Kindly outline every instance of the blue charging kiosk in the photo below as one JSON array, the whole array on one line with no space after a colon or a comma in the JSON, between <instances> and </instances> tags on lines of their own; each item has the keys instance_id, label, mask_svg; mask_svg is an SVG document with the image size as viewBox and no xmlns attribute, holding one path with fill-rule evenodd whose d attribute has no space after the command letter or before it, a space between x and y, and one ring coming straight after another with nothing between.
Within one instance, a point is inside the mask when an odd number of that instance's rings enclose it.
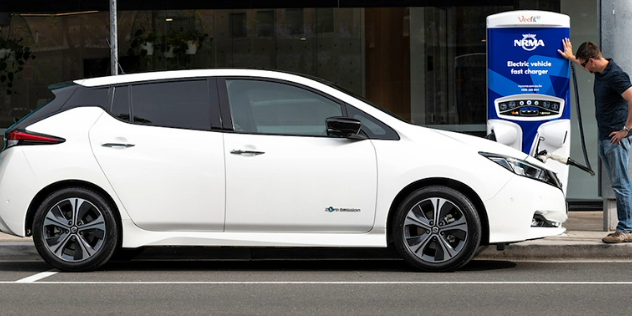
<instances>
[{"instance_id":1,"label":"blue charging kiosk","mask_svg":"<svg viewBox=\"0 0 632 316\"><path fill-rule=\"evenodd\" d=\"M513 11L487 16L487 104L488 112L487 132L495 135L497 141L522 151L534 157L544 149L549 153L565 157L570 156L570 64L556 50L563 49L562 40L570 37L570 19L568 15L543 11ZM549 159L546 164L557 173L563 185L565 195L568 181L568 165Z\"/></svg>"}]
</instances>

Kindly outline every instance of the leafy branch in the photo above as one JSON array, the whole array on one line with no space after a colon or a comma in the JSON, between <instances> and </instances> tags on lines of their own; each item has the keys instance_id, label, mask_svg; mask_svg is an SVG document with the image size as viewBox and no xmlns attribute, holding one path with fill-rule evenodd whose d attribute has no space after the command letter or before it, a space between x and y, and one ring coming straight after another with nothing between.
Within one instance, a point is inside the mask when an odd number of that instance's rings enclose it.
<instances>
[{"instance_id":1,"label":"leafy branch","mask_svg":"<svg viewBox=\"0 0 632 316\"><path fill-rule=\"evenodd\" d=\"M26 61L30 59L35 59L35 56L31 52L29 47L25 47L20 44L23 39L8 39L0 38L0 86L4 89L6 89L7 95L10 95L17 92L13 89L13 83L16 76L19 72L23 71Z\"/></svg>"}]
</instances>

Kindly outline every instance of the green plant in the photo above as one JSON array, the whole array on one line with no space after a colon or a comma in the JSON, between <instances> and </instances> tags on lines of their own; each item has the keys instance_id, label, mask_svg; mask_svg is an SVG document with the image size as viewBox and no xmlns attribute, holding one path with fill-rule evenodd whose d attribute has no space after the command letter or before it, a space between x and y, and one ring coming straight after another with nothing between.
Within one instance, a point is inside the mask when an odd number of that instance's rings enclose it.
<instances>
[{"instance_id":1,"label":"green plant","mask_svg":"<svg viewBox=\"0 0 632 316\"><path fill-rule=\"evenodd\" d=\"M145 64L150 66L151 60L148 56L147 44L153 45L156 41L158 37L155 32L147 32L144 27L142 27L135 31L130 43L130 47L127 52L129 56L135 56L138 50L141 61Z\"/></svg>"},{"instance_id":2,"label":"green plant","mask_svg":"<svg viewBox=\"0 0 632 316\"><path fill-rule=\"evenodd\" d=\"M189 41L193 45L195 45L195 49L201 48L204 42L208 39L212 41L208 34L199 32L196 30L183 30L182 28L177 32L172 32L166 39L165 45L164 49L168 52L173 54L173 58L168 58L170 64L174 67L186 67L191 62L191 58L189 50Z\"/></svg>"},{"instance_id":3,"label":"green plant","mask_svg":"<svg viewBox=\"0 0 632 316\"><path fill-rule=\"evenodd\" d=\"M35 59L35 57L31 52L29 47L25 47L21 45L22 39L8 39L0 38L0 86L6 90L7 96L16 92L13 88L13 82L17 73L22 71L27 60L31 59Z\"/></svg>"}]
</instances>

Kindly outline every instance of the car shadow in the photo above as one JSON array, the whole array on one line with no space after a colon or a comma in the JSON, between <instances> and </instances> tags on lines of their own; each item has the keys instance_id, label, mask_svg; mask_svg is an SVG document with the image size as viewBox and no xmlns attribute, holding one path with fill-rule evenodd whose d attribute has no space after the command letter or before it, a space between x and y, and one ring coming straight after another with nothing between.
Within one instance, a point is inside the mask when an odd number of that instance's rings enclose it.
<instances>
[{"instance_id":1,"label":"car shadow","mask_svg":"<svg viewBox=\"0 0 632 316\"><path fill-rule=\"evenodd\" d=\"M119 256L102 267L100 270L126 271L131 270L157 271L200 270L227 271L348 271L407 272L420 273L420 271L404 262L393 249L358 248L287 248L265 247L149 247L144 249L130 252L134 257ZM515 263L507 261L493 260L473 260L457 271L486 271L508 269L516 267Z\"/></svg>"}]
</instances>

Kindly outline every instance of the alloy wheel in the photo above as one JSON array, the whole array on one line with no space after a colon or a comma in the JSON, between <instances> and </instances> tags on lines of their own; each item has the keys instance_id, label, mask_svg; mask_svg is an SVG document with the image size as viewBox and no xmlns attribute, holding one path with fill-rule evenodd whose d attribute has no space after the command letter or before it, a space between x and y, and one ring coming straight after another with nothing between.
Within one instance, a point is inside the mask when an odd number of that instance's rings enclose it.
<instances>
[{"instance_id":1,"label":"alloy wheel","mask_svg":"<svg viewBox=\"0 0 632 316\"><path fill-rule=\"evenodd\" d=\"M466 245L469 233L467 218L462 210L454 203L447 199L436 197L432 197L423 200L413 206L407 213L403 227L404 231L403 236L405 240L405 244L412 253L421 260L430 263L439 263L447 261L457 256L463 249Z\"/></svg>"},{"instance_id":2,"label":"alloy wheel","mask_svg":"<svg viewBox=\"0 0 632 316\"><path fill-rule=\"evenodd\" d=\"M106 223L102 211L89 201L79 198L68 198L62 200L49 209L46 214L43 225L43 235L46 247L58 258L64 261L71 262L80 262L88 259L95 255L100 250L104 243L106 234Z\"/></svg>"}]
</instances>

